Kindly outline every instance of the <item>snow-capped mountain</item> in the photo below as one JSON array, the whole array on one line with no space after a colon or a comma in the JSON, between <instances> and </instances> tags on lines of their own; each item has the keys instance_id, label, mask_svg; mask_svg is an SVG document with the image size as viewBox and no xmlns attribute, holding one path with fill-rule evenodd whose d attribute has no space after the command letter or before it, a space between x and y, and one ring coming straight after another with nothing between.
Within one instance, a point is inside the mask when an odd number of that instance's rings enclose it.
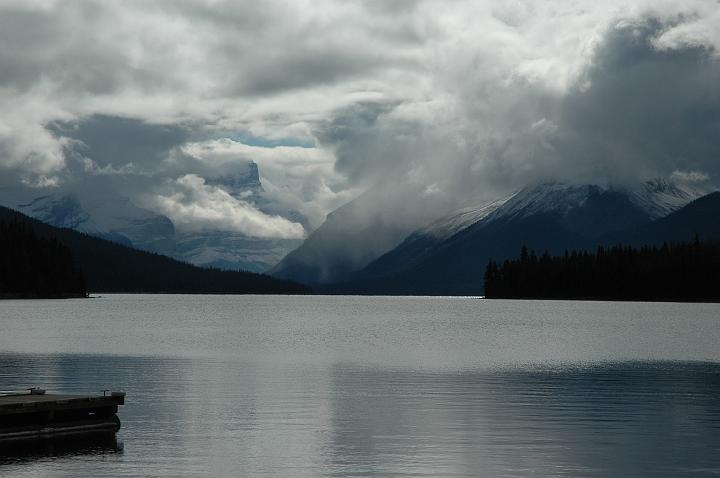
<instances>
[{"instance_id":1,"label":"snow-capped mountain","mask_svg":"<svg viewBox=\"0 0 720 478\"><path fill-rule=\"evenodd\" d=\"M189 231L177 231L168 217L137 206L128 199L112 192L101 190L81 195L59 192L44 195L18 203L4 203L30 216L57 227L69 228L136 248L165 255L197 265L232 270L240 269L255 272L264 272L277 263L303 241L297 240L251 238L235 231L213 230ZM261 210L264 206L262 195L263 190L257 165L253 162L235 165L232 171L224 175L206 177L206 184L221 188L239 200L251 202Z\"/></svg>"},{"instance_id":2,"label":"snow-capped mountain","mask_svg":"<svg viewBox=\"0 0 720 478\"><path fill-rule=\"evenodd\" d=\"M663 179L654 179L640 183L629 185L605 185L589 184L577 185L559 182L545 182L529 186L489 205L481 205L475 208L481 219L487 216L491 220L529 217L537 214L556 213L564 216L579 208L585 207L592 200L599 197L613 197L630 203L652 219L663 217L710 192L706 188L694 187L676 183ZM489 208L493 209L486 214L482 213Z\"/></svg>"},{"instance_id":3,"label":"snow-capped mountain","mask_svg":"<svg viewBox=\"0 0 720 478\"><path fill-rule=\"evenodd\" d=\"M87 212L81 206L77 198L71 195L45 195L37 198L26 204L18 204L17 209L32 217L57 227L81 230L83 232L98 231L99 227L94 223Z\"/></svg>"},{"instance_id":4,"label":"snow-capped mountain","mask_svg":"<svg viewBox=\"0 0 720 478\"><path fill-rule=\"evenodd\" d=\"M236 231L214 230L201 230L199 231L177 231L176 236L176 243L173 257L201 266L232 270L240 269L253 272L264 272L275 265L286 255L301 244L303 240L289 239L273 239L249 237ZM251 203L260 210L265 210L267 205L262 195L264 191L261 183L257 164L251 161L244 164L235 164L232 172L219 176L212 176L205 178L206 184L221 188L236 199Z\"/></svg>"},{"instance_id":5,"label":"snow-capped mountain","mask_svg":"<svg viewBox=\"0 0 720 478\"><path fill-rule=\"evenodd\" d=\"M205 178L206 184L216 186L221 188L237 199L246 200L250 198L257 199L259 194L263 192L263 188L260 179L258 167L256 163L250 161L245 164L236 165L236 169L232 172L224 175Z\"/></svg>"},{"instance_id":6,"label":"snow-capped mountain","mask_svg":"<svg viewBox=\"0 0 720 478\"><path fill-rule=\"evenodd\" d=\"M176 232L176 248L172 257L201 266L230 270L242 270L261 273L276 265L283 257L302 243L301 239L273 239L253 238L237 233L225 231L199 231L195 232Z\"/></svg>"},{"instance_id":7,"label":"snow-capped mountain","mask_svg":"<svg viewBox=\"0 0 720 478\"><path fill-rule=\"evenodd\" d=\"M136 206L127 198L116 196L81 198L71 194L52 194L39 197L29 202L16 205L16 209L32 217L57 227L68 228L144 250L164 254L171 254L174 249L174 226L167 217Z\"/></svg>"},{"instance_id":8,"label":"snow-capped mountain","mask_svg":"<svg viewBox=\"0 0 720 478\"><path fill-rule=\"evenodd\" d=\"M297 240L269 239L252 238L233 231L176 231L171 221L167 217L133 205L128 199L119 197L83 200L74 195L53 194L39 197L27 203L19 204L15 208L30 216L57 227L69 228L139 249L162 254L197 265L232 270L245 270L253 272L263 272L274 265L303 241ZM236 195L242 191L236 182Z\"/></svg>"},{"instance_id":9,"label":"snow-capped mountain","mask_svg":"<svg viewBox=\"0 0 720 478\"><path fill-rule=\"evenodd\" d=\"M388 274L395 274L399 271L410 268L428 252L434 245L438 244L491 215L510 200L516 193L490 202L482 203L478 206L470 206L464 207L438 219L426 226L412 233L397 247L385 252L380 258L372 262L360 271L348 276L354 279L381 276Z\"/></svg>"},{"instance_id":10,"label":"snow-capped mountain","mask_svg":"<svg viewBox=\"0 0 720 478\"><path fill-rule=\"evenodd\" d=\"M349 292L398 293L479 293L482 289L482 273L489 259L502 260L515 256L522 245L540 251L560 253L568 249L592 247L606 239L623 240L624 232L667 216L706 194L707 190L662 180L656 180L634 185L612 186L591 184L579 185L556 182L547 182L531 185L496 201L458 210L410 234L401 244L345 279L348 283L338 289Z\"/></svg>"},{"instance_id":11,"label":"snow-capped mountain","mask_svg":"<svg viewBox=\"0 0 720 478\"><path fill-rule=\"evenodd\" d=\"M509 201L516 193L487 203L483 203L477 206L468 206L455 211L434 221L430 224L422 228L412 235L419 237L430 237L434 240L443 240L448 238L460 231L478 222L493 213Z\"/></svg>"},{"instance_id":12,"label":"snow-capped mountain","mask_svg":"<svg viewBox=\"0 0 720 478\"><path fill-rule=\"evenodd\" d=\"M453 212L416 231L411 237L428 237L439 241L444 240L464 229L486 218L493 220L528 217L544 213L557 213L564 215L584 206L589 199L604 194L613 194L619 197L627 196L628 201L641 210L651 219L663 217L711 191L707 189L680 184L663 179L655 179L629 186L604 186L592 184L576 185L558 182L544 182L526 187L501 198L474 206L468 206Z\"/></svg>"},{"instance_id":13,"label":"snow-capped mountain","mask_svg":"<svg viewBox=\"0 0 720 478\"><path fill-rule=\"evenodd\" d=\"M645 182L638 186L626 189L631 201L646 212L654 219L664 217L688 204L693 201L712 192L711 188L695 185L692 186L663 179L654 179Z\"/></svg>"},{"instance_id":14,"label":"snow-capped mountain","mask_svg":"<svg viewBox=\"0 0 720 478\"><path fill-rule=\"evenodd\" d=\"M607 190L597 185L576 185L554 182L546 182L524 188L510 195L501 206L497 208L489 215L491 220L503 219L518 219L544 213L557 213L564 216L575 209L584 205L593 196L602 193Z\"/></svg>"},{"instance_id":15,"label":"snow-capped mountain","mask_svg":"<svg viewBox=\"0 0 720 478\"><path fill-rule=\"evenodd\" d=\"M328 215L325 222L300 245L269 271L272 276L312 284L339 281L362 268L396 246L410 233L432 218L438 217L450 209L444 203L431 196L423 194L424 187L416 190L414 202L406 201L406 192L398 193L397 188L377 187L371 189Z\"/></svg>"}]
</instances>

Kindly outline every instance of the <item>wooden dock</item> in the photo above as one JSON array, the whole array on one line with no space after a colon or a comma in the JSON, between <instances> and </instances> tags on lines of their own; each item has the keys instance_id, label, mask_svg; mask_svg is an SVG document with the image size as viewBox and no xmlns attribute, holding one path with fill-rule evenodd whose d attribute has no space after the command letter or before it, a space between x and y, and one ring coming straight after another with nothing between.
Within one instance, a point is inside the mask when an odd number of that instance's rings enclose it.
<instances>
[{"instance_id":1,"label":"wooden dock","mask_svg":"<svg viewBox=\"0 0 720 478\"><path fill-rule=\"evenodd\" d=\"M125 394L121 392L112 392L97 396L48 394L39 389L30 389L26 392L0 393L0 444L22 440L28 440L50 438L61 436L116 433L120 427L120 421L117 416L118 406L124 405Z\"/></svg>"}]
</instances>

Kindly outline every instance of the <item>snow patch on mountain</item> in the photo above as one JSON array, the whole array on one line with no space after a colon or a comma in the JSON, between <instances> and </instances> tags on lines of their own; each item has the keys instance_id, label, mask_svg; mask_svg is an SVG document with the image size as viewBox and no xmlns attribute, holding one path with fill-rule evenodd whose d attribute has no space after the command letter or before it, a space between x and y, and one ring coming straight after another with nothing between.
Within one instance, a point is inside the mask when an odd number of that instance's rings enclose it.
<instances>
[{"instance_id":1,"label":"snow patch on mountain","mask_svg":"<svg viewBox=\"0 0 720 478\"><path fill-rule=\"evenodd\" d=\"M653 220L666 216L710 192L706 189L696 185L682 184L664 179L655 179L632 185L612 185L584 184L580 185L558 182L545 182L526 187L512 195L487 216L488 220L522 218L544 213L556 213L564 216L572 211L585 205L592 196L610 192L624 196Z\"/></svg>"},{"instance_id":2,"label":"snow patch on mountain","mask_svg":"<svg viewBox=\"0 0 720 478\"><path fill-rule=\"evenodd\" d=\"M231 270L243 270L260 273L264 272L275 265L286 255L301 244L303 240L281 239L267 239L251 238L238 233L219 231L203 231L205 232L176 233L176 249L174 254L175 258L200 266Z\"/></svg>"},{"instance_id":3,"label":"snow patch on mountain","mask_svg":"<svg viewBox=\"0 0 720 478\"><path fill-rule=\"evenodd\" d=\"M652 219L656 219L664 217L712 191L696 184L691 185L671 181L664 179L654 179L645 182L641 185L627 190L631 201L649 214Z\"/></svg>"},{"instance_id":4,"label":"snow patch on mountain","mask_svg":"<svg viewBox=\"0 0 720 478\"><path fill-rule=\"evenodd\" d=\"M71 195L60 196L54 195L46 195L37 198L25 204L19 204L15 207L20 211L43 222L50 224L57 227L80 230L84 232L96 231L100 228L93 222L88 212L83 209L77 198Z\"/></svg>"},{"instance_id":5,"label":"snow patch on mountain","mask_svg":"<svg viewBox=\"0 0 720 478\"><path fill-rule=\"evenodd\" d=\"M550 212L565 215L575 208L582 207L591 195L600 193L607 188L596 185L575 185L557 182L546 182L524 188L514 194L503 204L489 215L489 219L517 219Z\"/></svg>"},{"instance_id":6,"label":"snow patch on mountain","mask_svg":"<svg viewBox=\"0 0 720 478\"><path fill-rule=\"evenodd\" d=\"M24 200L4 198L4 203L28 215L54 226L72 229L132 247L162 254L197 265L224 269L263 272L275 265L286 255L302 243L299 239L257 238L249 237L237 231L216 229L178 230L166 215L136 206L129 199L111 191L104 190L76 193L59 190L33 199L28 193ZM267 205L263 195L263 190L256 162L235 163L221 175L202 178L206 184L222 190L236 200L253 208L263 211ZM277 213L262 212L273 215Z\"/></svg>"},{"instance_id":7,"label":"snow patch on mountain","mask_svg":"<svg viewBox=\"0 0 720 478\"><path fill-rule=\"evenodd\" d=\"M459 209L433 222L415 233L420 236L430 237L438 241L443 240L472 225L489 216L513 198L518 193L516 192L508 196L477 206L470 206Z\"/></svg>"},{"instance_id":8,"label":"snow patch on mountain","mask_svg":"<svg viewBox=\"0 0 720 478\"><path fill-rule=\"evenodd\" d=\"M224 190L237 199L246 200L251 197L257 197L264 191L260 179L258 167L255 162L250 161L243 165L239 165L235 166L235 170L230 173L219 176L205 178L205 184L219 187Z\"/></svg>"},{"instance_id":9,"label":"snow patch on mountain","mask_svg":"<svg viewBox=\"0 0 720 478\"><path fill-rule=\"evenodd\" d=\"M129 199L122 197L80 198L74 195L52 194L39 197L28 203L16 205L18 210L41 221L57 227L71 228L75 230L147 251L168 254L174 249L174 227L171 221L166 217L136 206Z\"/></svg>"},{"instance_id":10,"label":"snow patch on mountain","mask_svg":"<svg viewBox=\"0 0 720 478\"><path fill-rule=\"evenodd\" d=\"M683 184L663 179L655 179L629 186L613 186L593 184L574 184L551 181L533 184L491 202L462 208L451 213L410 234L400 246L404 248L421 246L425 250L432 244L437 244L478 223L489 223L499 220L507 221L527 218L535 215L550 213L565 217L586 205L591 198L596 198L606 193L613 193L621 197L627 198L628 205L634 205L650 220L666 216L710 192L696 184Z\"/></svg>"}]
</instances>

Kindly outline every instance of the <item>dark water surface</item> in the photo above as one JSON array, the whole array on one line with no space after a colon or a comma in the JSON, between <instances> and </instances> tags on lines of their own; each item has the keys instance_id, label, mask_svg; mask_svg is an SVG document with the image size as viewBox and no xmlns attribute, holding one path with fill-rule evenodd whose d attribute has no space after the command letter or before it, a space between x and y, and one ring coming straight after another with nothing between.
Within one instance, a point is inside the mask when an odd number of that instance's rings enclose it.
<instances>
[{"instance_id":1,"label":"dark water surface","mask_svg":"<svg viewBox=\"0 0 720 478\"><path fill-rule=\"evenodd\" d=\"M437 298L134 296L115 295L92 300L0 302L0 390L39 385L56 392L97 392L110 387L127 391L127 405L120 410L123 427L115 441L66 447L61 443L0 456L0 477L91 476L396 476L720 476L720 306L706 304L497 301Z\"/></svg>"}]
</instances>

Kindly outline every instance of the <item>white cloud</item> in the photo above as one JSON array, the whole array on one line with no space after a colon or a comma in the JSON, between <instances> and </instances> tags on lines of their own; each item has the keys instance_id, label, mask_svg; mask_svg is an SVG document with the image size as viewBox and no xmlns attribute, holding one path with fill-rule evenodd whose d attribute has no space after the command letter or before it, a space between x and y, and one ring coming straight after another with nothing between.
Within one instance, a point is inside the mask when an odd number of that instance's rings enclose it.
<instances>
[{"instance_id":1,"label":"white cloud","mask_svg":"<svg viewBox=\"0 0 720 478\"><path fill-rule=\"evenodd\" d=\"M347 186L345 177L334 170L335 156L325 149L316 147L280 146L269 147L251 146L239 141L225 138L184 144L182 149L184 153L203 162L211 170L219 170L230 167L234 164L252 161L258 164L265 197L280 211L296 211L307 219L310 227L314 229L323 222L327 213L347 202L361 191Z\"/></svg>"},{"instance_id":2,"label":"white cloud","mask_svg":"<svg viewBox=\"0 0 720 478\"><path fill-rule=\"evenodd\" d=\"M0 1L0 27L4 40L0 46L0 166L33 184L57 184L66 165L67 139L47 132L47 125L59 120L71 123L101 115L134 118L150 128L159 124L186 127L193 141L176 149L202 162L208 174L240 159L258 162L268 198L274 202L277 214L298 211L314 229L327 213L377 181L412 179L439 194L464 199L473 191L509 188L540 174L584 171L595 175L597 163L610 169L629 169L628 163L639 163L634 175L699 169L718 177L715 156L677 152L652 155L629 144L609 120L592 129L601 105L591 89L608 50L607 41L619 25L641 26L650 19L661 24L651 42L658 51L671 53L698 46L720 52L720 5L709 0L575 0L422 0L403 2L370 2L359 0L231 1L143 0ZM160 183L183 174L201 174L183 163L151 157L158 167L147 167L148 158L132 157L112 165L96 151L87 151L86 173L123 176L134 173L131 163ZM209 214L191 212L189 199L224 198L205 192L176 201L177 219L190 228L190 218L207 227ZM310 148L249 146L236 139L244 136L314 145ZM681 110L696 99L680 90L667 110ZM647 105L639 105L635 117L664 118ZM565 117L569 112L582 112L578 129ZM619 77L631 84L633 68L617 71ZM698 83L689 86L708 93L713 106L712 87ZM626 95L620 86L606 84L609 94ZM655 73L673 77L671 64ZM642 102L611 102L617 107L637 105ZM709 84L716 78L702 69ZM707 139L693 137L693 146Z\"/></svg>"},{"instance_id":3,"label":"white cloud","mask_svg":"<svg viewBox=\"0 0 720 478\"><path fill-rule=\"evenodd\" d=\"M716 2L701 2L691 4L692 8L686 9L678 8L677 16L683 16L682 21L676 21L675 24L662 33L655 41L655 45L661 49L678 49L690 47L701 47L713 50L715 55L720 54L720 8Z\"/></svg>"},{"instance_id":4,"label":"white cloud","mask_svg":"<svg viewBox=\"0 0 720 478\"><path fill-rule=\"evenodd\" d=\"M708 181L711 177L707 174L699 171L688 171L676 170L671 173L671 178L680 182L693 183L699 183Z\"/></svg>"},{"instance_id":5,"label":"white cloud","mask_svg":"<svg viewBox=\"0 0 720 478\"><path fill-rule=\"evenodd\" d=\"M278 216L269 215L260 211L247 202L235 198L220 188L205 184L204 178L194 175L184 175L168 185L169 191L154 198L155 207L168 216L179 229L192 230L203 229L236 231L251 237L297 239L304 238L303 226Z\"/></svg>"},{"instance_id":6,"label":"white cloud","mask_svg":"<svg viewBox=\"0 0 720 478\"><path fill-rule=\"evenodd\" d=\"M0 109L3 113L0 117L0 167L19 170L25 173L36 174L43 177L50 177L65 167L63 149L67 141L63 138L54 137L44 126L48 114L60 119L66 117L63 111L55 106L50 97L52 93L44 84L20 95L10 94L0 88Z\"/></svg>"}]
</instances>

